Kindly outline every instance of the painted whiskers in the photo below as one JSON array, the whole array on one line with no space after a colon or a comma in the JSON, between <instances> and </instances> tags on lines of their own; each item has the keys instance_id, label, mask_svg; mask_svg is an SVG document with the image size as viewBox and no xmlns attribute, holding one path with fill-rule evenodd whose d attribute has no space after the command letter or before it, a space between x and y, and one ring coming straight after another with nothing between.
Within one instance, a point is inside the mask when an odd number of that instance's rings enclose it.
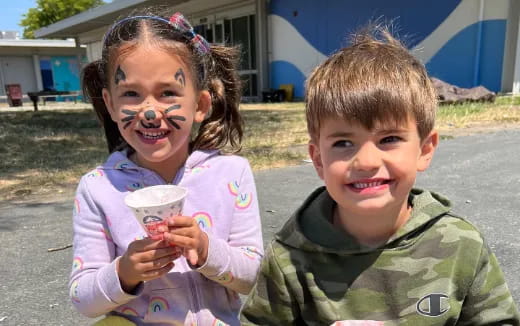
<instances>
[{"instance_id":1,"label":"painted whiskers","mask_svg":"<svg viewBox=\"0 0 520 326\"><path fill-rule=\"evenodd\" d=\"M171 125L177 129L180 129L179 123L178 125L175 121L176 120L180 121L184 121L187 119L183 116L175 115L171 116L167 116L167 115L170 111L177 110L181 108L181 105L177 104L172 106L171 106L164 112L167 117L166 118L166 119Z\"/></svg>"},{"instance_id":2,"label":"painted whiskers","mask_svg":"<svg viewBox=\"0 0 520 326\"><path fill-rule=\"evenodd\" d=\"M181 109L181 104L174 104L166 109L163 113L166 117L167 122L173 127L179 130L182 127L175 121L186 121L185 116L177 115L167 116L172 111ZM147 107L135 110L131 110L127 109L120 111L126 115L125 117L121 119L121 122L124 123L123 129L125 129L131 125L133 121L137 118L139 112L144 109L149 107ZM156 128L160 128L160 124L156 125L152 123L145 123L142 119L140 122L142 127L147 129ZM154 110L147 110L145 113L145 120L154 120L156 117Z\"/></svg>"}]
</instances>

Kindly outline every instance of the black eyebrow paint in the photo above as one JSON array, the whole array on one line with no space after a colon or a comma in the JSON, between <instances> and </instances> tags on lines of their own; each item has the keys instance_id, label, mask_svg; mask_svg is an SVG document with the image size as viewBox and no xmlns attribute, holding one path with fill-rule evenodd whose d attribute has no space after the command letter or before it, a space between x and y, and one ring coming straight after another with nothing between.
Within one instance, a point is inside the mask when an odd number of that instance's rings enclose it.
<instances>
[{"instance_id":1,"label":"black eyebrow paint","mask_svg":"<svg viewBox=\"0 0 520 326\"><path fill-rule=\"evenodd\" d=\"M121 68L119 64L118 67L117 67L114 79L116 85L118 85L120 81L124 81L126 80L126 76L124 72Z\"/></svg>"},{"instance_id":2,"label":"black eyebrow paint","mask_svg":"<svg viewBox=\"0 0 520 326\"><path fill-rule=\"evenodd\" d=\"M183 87L185 87L185 83L186 83L185 79L185 75L182 69L183 68L179 68L175 74L175 80L179 82L182 86Z\"/></svg>"}]
</instances>

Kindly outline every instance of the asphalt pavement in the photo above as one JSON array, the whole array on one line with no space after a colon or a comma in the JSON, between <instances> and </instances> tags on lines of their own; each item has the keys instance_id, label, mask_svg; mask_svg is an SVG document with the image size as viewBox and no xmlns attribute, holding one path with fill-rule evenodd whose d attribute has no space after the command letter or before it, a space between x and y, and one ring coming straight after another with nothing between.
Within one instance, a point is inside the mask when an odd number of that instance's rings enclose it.
<instances>
[{"instance_id":1,"label":"asphalt pavement","mask_svg":"<svg viewBox=\"0 0 520 326\"><path fill-rule=\"evenodd\" d=\"M69 302L67 284L72 262L71 233L72 192L58 195L51 201L36 201L20 204L0 202L0 325L91 325L93 321L82 316L74 310ZM518 240L520 219L520 130L516 129L456 138L442 141L429 170L418 176L417 185L443 194L452 200L456 213L465 216L481 230L498 258L516 302L520 302L520 281L515 271L520 270L520 244ZM317 177L310 163L303 163L299 166L263 171L255 173L262 218L264 243L268 243L290 215L313 189L323 183Z\"/></svg>"}]
</instances>

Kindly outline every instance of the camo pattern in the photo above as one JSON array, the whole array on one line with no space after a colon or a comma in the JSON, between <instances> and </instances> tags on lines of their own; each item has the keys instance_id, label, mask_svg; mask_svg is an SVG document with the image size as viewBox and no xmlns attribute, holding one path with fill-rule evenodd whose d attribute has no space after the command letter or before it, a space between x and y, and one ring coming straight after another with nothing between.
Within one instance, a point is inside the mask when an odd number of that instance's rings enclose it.
<instances>
[{"instance_id":1,"label":"camo pattern","mask_svg":"<svg viewBox=\"0 0 520 326\"><path fill-rule=\"evenodd\" d=\"M256 287L249 296L241 313L241 321L243 325L353 325L360 325L353 320L364 320L366 325L519 325L519 315L496 258L485 242L480 232L466 220L450 213L450 202L442 196L414 188L410 195L410 202L413 206L412 214L408 222L382 247L375 249L364 247L343 232L334 228L327 218L333 208L334 203L324 188L318 188L277 235L267 250Z\"/></svg>"}]
</instances>

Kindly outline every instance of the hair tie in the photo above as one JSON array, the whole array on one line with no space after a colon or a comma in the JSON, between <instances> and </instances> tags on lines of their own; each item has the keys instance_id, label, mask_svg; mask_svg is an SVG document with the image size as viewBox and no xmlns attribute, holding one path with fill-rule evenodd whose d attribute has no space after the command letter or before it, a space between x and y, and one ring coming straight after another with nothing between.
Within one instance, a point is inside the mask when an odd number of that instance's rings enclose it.
<instances>
[{"instance_id":1,"label":"hair tie","mask_svg":"<svg viewBox=\"0 0 520 326\"><path fill-rule=\"evenodd\" d=\"M177 12L170 17L170 24L176 29L183 33L186 37L192 44L194 48L198 53L202 55L208 53L210 50L210 46L208 42L200 35L196 33L191 25L181 13Z\"/></svg>"}]
</instances>

